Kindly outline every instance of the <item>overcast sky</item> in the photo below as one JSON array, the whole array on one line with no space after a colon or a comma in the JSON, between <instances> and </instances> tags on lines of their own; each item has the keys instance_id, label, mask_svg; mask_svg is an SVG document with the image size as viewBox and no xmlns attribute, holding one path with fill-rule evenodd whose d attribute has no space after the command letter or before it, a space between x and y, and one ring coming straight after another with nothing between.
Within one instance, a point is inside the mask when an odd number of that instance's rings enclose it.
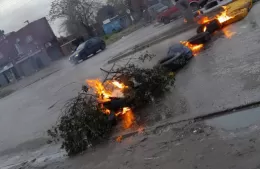
<instances>
[{"instance_id":1,"label":"overcast sky","mask_svg":"<svg viewBox=\"0 0 260 169\"><path fill-rule=\"evenodd\" d=\"M0 0L0 29L2 29L7 33L13 31L15 31L19 29L25 25L24 21L29 20L29 21L33 21L48 15L48 12L50 8L50 4L52 0ZM54 23L50 23L56 35L59 36L60 33L59 24L58 22Z\"/></svg>"}]
</instances>

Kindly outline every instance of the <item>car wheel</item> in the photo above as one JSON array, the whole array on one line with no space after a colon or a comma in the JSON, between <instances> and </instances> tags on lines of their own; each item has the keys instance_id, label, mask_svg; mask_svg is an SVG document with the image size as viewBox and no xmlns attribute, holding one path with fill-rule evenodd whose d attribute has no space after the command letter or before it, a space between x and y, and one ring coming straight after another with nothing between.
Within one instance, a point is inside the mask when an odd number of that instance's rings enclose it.
<instances>
[{"instance_id":1,"label":"car wheel","mask_svg":"<svg viewBox=\"0 0 260 169\"><path fill-rule=\"evenodd\" d=\"M204 32L200 33L194 36L187 41L190 42L190 43L195 45L198 44L203 44L207 42L211 39L210 34L207 32Z\"/></svg>"},{"instance_id":2,"label":"car wheel","mask_svg":"<svg viewBox=\"0 0 260 169\"><path fill-rule=\"evenodd\" d=\"M199 4L195 2L192 2L190 5L190 6L192 10L193 11L197 11L199 8Z\"/></svg>"},{"instance_id":3,"label":"car wheel","mask_svg":"<svg viewBox=\"0 0 260 169\"><path fill-rule=\"evenodd\" d=\"M83 62L84 61L88 59L88 55L84 54L82 58Z\"/></svg>"},{"instance_id":4,"label":"car wheel","mask_svg":"<svg viewBox=\"0 0 260 169\"><path fill-rule=\"evenodd\" d=\"M168 17L164 17L162 20L164 24L169 24L170 23L170 19Z\"/></svg>"},{"instance_id":5,"label":"car wheel","mask_svg":"<svg viewBox=\"0 0 260 169\"><path fill-rule=\"evenodd\" d=\"M106 48L106 44L103 42L101 45L100 49L103 50L107 49Z\"/></svg>"}]
</instances>

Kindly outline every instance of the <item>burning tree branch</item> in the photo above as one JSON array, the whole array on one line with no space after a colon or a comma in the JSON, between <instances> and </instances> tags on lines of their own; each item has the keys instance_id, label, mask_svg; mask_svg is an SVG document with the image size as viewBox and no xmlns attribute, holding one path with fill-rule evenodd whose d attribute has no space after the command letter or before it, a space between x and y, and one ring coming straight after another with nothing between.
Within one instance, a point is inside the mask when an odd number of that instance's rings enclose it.
<instances>
[{"instance_id":1,"label":"burning tree branch","mask_svg":"<svg viewBox=\"0 0 260 169\"><path fill-rule=\"evenodd\" d=\"M112 127L118 119L123 119L123 128L128 128L132 126L135 119L135 115L133 111L150 102L155 97L167 90L170 85L173 85L174 81L174 75L168 72L169 71L160 67L155 67L150 69L142 68L131 62L132 58L123 66L116 67L114 64L109 71L102 69L101 70L106 73L105 77L103 81L96 79L86 79L87 86L83 86L82 91L78 96L69 101L65 106L62 115L57 124L52 129L48 131L48 134L54 138L62 138L62 146L68 153L68 155L74 155L87 149L88 147L96 144L109 136L112 130ZM154 56L147 53L139 58L143 63L146 60L151 60Z\"/></svg>"}]
</instances>

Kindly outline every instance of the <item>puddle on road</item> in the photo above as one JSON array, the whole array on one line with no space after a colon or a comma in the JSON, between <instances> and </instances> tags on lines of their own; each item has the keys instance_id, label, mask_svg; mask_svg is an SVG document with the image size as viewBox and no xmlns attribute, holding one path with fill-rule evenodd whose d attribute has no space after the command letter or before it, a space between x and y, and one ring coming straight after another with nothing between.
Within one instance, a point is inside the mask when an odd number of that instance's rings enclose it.
<instances>
[{"instance_id":1,"label":"puddle on road","mask_svg":"<svg viewBox=\"0 0 260 169\"><path fill-rule=\"evenodd\" d=\"M241 129L249 127L253 125L257 125L260 121L260 108L258 107L256 108L254 108L237 112L232 114L226 115L212 119L206 121L206 124L210 125L210 126L226 130L234 130Z\"/></svg>"}]
</instances>

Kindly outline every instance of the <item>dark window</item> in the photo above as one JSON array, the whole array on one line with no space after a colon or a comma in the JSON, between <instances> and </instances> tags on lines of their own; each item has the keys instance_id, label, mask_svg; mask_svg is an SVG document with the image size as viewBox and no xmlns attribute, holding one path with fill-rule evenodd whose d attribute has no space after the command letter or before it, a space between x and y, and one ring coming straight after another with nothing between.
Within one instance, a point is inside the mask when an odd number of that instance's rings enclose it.
<instances>
[{"instance_id":1,"label":"dark window","mask_svg":"<svg viewBox=\"0 0 260 169\"><path fill-rule=\"evenodd\" d=\"M214 2L211 2L205 6L206 11L207 10L214 7L218 5L218 2L216 1L212 1Z\"/></svg>"}]
</instances>

